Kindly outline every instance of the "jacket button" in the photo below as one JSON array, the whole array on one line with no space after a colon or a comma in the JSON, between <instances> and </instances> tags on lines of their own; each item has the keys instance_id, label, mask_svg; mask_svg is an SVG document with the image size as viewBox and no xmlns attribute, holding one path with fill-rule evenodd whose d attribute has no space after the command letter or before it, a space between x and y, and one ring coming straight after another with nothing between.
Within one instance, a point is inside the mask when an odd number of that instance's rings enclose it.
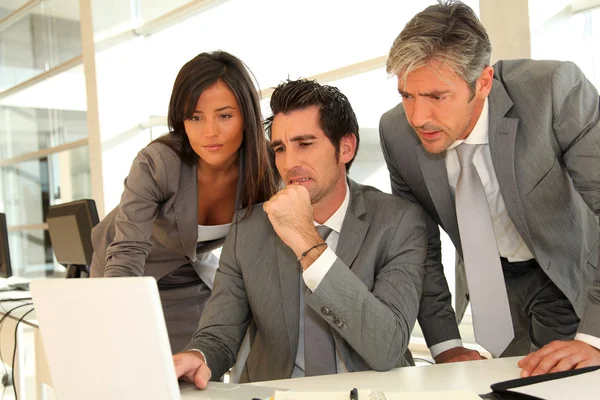
<instances>
[{"instance_id":1,"label":"jacket button","mask_svg":"<svg viewBox=\"0 0 600 400\"><path fill-rule=\"evenodd\" d=\"M330 310L326 307L323 306L321 309L321 310L324 315L328 315L330 314Z\"/></svg>"},{"instance_id":2,"label":"jacket button","mask_svg":"<svg viewBox=\"0 0 600 400\"><path fill-rule=\"evenodd\" d=\"M340 329L342 329L342 330L346 328L346 324L342 322L341 326L340 324Z\"/></svg>"},{"instance_id":3,"label":"jacket button","mask_svg":"<svg viewBox=\"0 0 600 400\"><path fill-rule=\"evenodd\" d=\"M339 318L334 321L334 322L336 325L336 326L341 328L344 323Z\"/></svg>"}]
</instances>

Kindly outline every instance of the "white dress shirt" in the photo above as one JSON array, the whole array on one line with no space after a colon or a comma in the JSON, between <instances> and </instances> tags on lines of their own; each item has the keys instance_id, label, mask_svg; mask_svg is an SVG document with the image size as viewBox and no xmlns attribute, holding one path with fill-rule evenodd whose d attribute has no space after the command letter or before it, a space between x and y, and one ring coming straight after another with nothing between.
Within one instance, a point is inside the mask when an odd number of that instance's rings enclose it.
<instances>
[{"instance_id":1,"label":"white dress shirt","mask_svg":"<svg viewBox=\"0 0 600 400\"><path fill-rule=\"evenodd\" d=\"M500 189L493 164L489 143L489 108L488 99L486 98L482 112L473 130L465 140L456 140L445 152L445 163L450 188L453 196L455 194L456 186L460 172L460 167L456 147L463 143L478 145L473 158L473 162L479 175L485 191L488 202L499 253L503 257L507 258L511 262L525 261L535 258L527 246L509 216ZM433 346L429 349L433 357L449 349L463 345L460 339L442 342ZM577 334L576 339L584 341L593 346L600 348L600 339L587 335ZM594 342L585 339L592 338Z\"/></svg>"},{"instance_id":2,"label":"white dress shirt","mask_svg":"<svg viewBox=\"0 0 600 400\"><path fill-rule=\"evenodd\" d=\"M326 242L328 246L322 254L314 261L312 265L303 272L303 278L306 285L313 293L333 265L337 258L335 252L339 238L343 222L345 218L349 203L350 195L348 184L346 182L346 195L340 207L336 211L323 225L329 227L332 231L327 238ZM319 225L316 221L312 221L316 227Z\"/></svg>"},{"instance_id":3,"label":"white dress shirt","mask_svg":"<svg viewBox=\"0 0 600 400\"><path fill-rule=\"evenodd\" d=\"M231 222L226 224L218 225L198 225L198 235L197 242L206 242L224 238L226 237L230 228Z\"/></svg>"},{"instance_id":4,"label":"white dress shirt","mask_svg":"<svg viewBox=\"0 0 600 400\"><path fill-rule=\"evenodd\" d=\"M485 191L489 206L494 230L500 255L506 258L511 262L526 261L534 258L509 216L502 196L492 161L489 143L489 109L488 102L486 98L482 113L474 129L465 140L458 140L449 147L445 155L445 163L448 176L448 180L452 194L454 195L461 168L459 162L456 147L462 143L478 145L473 158L473 162L479 175Z\"/></svg>"},{"instance_id":5,"label":"white dress shirt","mask_svg":"<svg viewBox=\"0 0 600 400\"><path fill-rule=\"evenodd\" d=\"M350 195L348 184L346 182L346 194L344 200L341 205L336 211L323 225L333 229L326 240L327 246L325 250L302 274L304 282L313 293L337 259L335 252L344 219L349 205ZM304 368L304 303L300 304L299 339L298 348L294 367L291 378L301 377L305 377ZM348 372L336 349L336 357L337 373L343 373ZM302 291L302 285L300 285L301 299L305 299ZM312 221L316 227L319 225L316 221Z\"/></svg>"}]
</instances>

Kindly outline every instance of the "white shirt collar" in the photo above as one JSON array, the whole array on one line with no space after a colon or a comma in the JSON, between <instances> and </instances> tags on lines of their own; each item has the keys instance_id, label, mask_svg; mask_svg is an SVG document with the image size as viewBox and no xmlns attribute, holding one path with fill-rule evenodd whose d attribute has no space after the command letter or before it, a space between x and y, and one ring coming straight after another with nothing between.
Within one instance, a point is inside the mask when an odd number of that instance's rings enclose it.
<instances>
[{"instance_id":1,"label":"white shirt collar","mask_svg":"<svg viewBox=\"0 0 600 400\"><path fill-rule=\"evenodd\" d=\"M324 225L330 228L334 231L339 234L341 231L342 225L349 205L350 195L349 185L346 180L346 194L344 200L338 209L334 213L323 225ZM314 221L313 221L316 226L321 225Z\"/></svg>"},{"instance_id":2,"label":"white shirt collar","mask_svg":"<svg viewBox=\"0 0 600 400\"><path fill-rule=\"evenodd\" d=\"M489 132L488 128L489 124L489 109L488 98L485 98L484 105L482 111L478 120L475 126L470 134L463 140L458 140L453 143L448 149L449 150L454 148L463 143L472 144L489 144Z\"/></svg>"}]
</instances>

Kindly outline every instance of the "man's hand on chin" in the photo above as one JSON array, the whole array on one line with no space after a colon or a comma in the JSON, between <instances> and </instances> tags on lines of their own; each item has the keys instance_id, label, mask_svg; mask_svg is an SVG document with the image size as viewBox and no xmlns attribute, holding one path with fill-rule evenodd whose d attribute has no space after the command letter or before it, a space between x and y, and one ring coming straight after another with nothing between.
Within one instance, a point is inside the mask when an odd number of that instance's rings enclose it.
<instances>
[{"instance_id":1,"label":"man's hand on chin","mask_svg":"<svg viewBox=\"0 0 600 400\"><path fill-rule=\"evenodd\" d=\"M319 243L321 240L313 224L313 210L308 190L302 185L293 184L285 187L263 204L263 208L279 238L298 255L302 252L306 250L307 240L316 239Z\"/></svg>"},{"instance_id":2,"label":"man's hand on chin","mask_svg":"<svg viewBox=\"0 0 600 400\"><path fill-rule=\"evenodd\" d=\"M531 353L517 363L522 370L520 376L525 377L569 370L574 369L600 365L600 350L580 340L571 340L567 341L553 341L535 352Z\"/></svg>"}]
</instances>

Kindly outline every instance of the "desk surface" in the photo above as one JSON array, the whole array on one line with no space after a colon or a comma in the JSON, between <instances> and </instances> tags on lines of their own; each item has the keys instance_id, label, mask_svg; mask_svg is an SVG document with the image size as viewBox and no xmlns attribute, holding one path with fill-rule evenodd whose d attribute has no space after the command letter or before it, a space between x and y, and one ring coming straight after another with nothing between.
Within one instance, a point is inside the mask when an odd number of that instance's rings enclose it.
<instances>
[{"instance_id":1,"label":"desk surface","mask_svg":"<svg viewBox=\"0 0 600 400\"><path fill-rule=\"evenodd\" d=\"M298 391L341 391L350 388L358 388L400 392L421 391L465 390L481 394L491 392L490 385L494 383L520 377L520 371L516 363L521 357L465 362L437 365L400 368L385 372L376 372L372 371L315 377L290 379L254 383L251 385L269 386L279 388L285 388ZM181 396L181 400L203 399L208 397L202 395L202 391L184 391Z\"/></svg>"},{"instance_id":2,"label":"desk surface","mask_svg":"<svg viewBox=\"0 0 600 400\"><path fill-rule=\"evenodd\" d=\"M30 291L19 291L12 291L0 292L0 316L2 316L15 307L27 303L32 303ZM8 318L18 320L29 311L33 309L33 303L32 305L20 307L11 312ZM33 327L38 327L37 318L36 320L35 312L30 312L22 322ZM29 299L27 300L19 300L21 299Z\"/></svg>"}]
</instances>

